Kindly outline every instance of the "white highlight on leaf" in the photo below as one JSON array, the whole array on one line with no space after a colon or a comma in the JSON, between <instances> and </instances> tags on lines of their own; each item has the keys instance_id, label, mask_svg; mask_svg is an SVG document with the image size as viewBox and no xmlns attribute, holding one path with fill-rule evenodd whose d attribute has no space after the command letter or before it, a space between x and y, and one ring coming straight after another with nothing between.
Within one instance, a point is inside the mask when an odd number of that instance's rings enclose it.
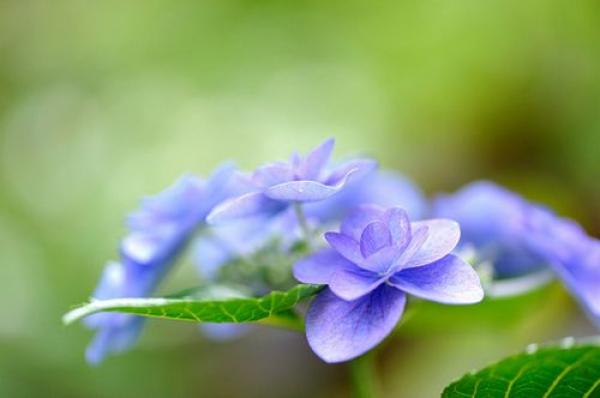
<instances>
[{"instance_id":1,"label":"white highlight on leaf","mask_svg":"<svg viewBox=\"0 0 600 398\"><path fill-rule=\"evenodd\" d=\"M569 336L564 338L560 341L560 347L565 348L569 348L573 347L576 342L576 340L573 336Z\"/></svg>"},{"instance_id":2,"label":"white highlight on leaf","mask_svg":"<svg viewBox=\"0 0 600 398\"><path fill-rule=\"evenodd\" d=\"M127 307L142 308L156 306L162 306L171 303L185 302L186 300L178 299L176 300L160 298L123 298L119 299L99 300L93 300L89 303L73 310L64 315L62 319L64 324L68 325L91 314L119 307Z\"/></svg>"},{"instance_id":3,"label":"white highlight on leaf","mask_svg":"<svg viewBox=\"0 0 600 398\"><path fill-rule=\"evenodd\" d=\"M530 344L526 347L525 352L530 355L536 353L538 349L539 348L537 344L533 343L534 344Z\"/></svg>"}]
</instances>

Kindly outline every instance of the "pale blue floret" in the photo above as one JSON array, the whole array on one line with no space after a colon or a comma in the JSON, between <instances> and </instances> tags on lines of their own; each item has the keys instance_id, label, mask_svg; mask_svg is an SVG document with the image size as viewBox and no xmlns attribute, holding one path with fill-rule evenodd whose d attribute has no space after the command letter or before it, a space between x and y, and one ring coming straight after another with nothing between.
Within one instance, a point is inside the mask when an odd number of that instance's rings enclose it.
<instances>
[{"instance_id":1,"label":"pale blue floret","mask_svg":"<svg viewBox=\"0 0 600 398\"><path fill-rule=\"evenodd\" d=\"M433 202L433 216L453 218L461 224L463 245L473 245L476 249L478 258L493 264L497 278L505 278L527 275L548 268L552 270L580 303L594 322L600 326L600 241L591 237L574 221L558 216L543 206L529 202L519 195L491 182L482 181L469 184L454 194L441 196Z\"/></svg>"},{"instance_id":2,"label":"pale blue floret","mask_svg":"<svg viewBox=\"0 0 600 398\"><path fill-rule=\"evenodd\" d=\"M196 230L202 225L207 214L216 204L233 194L238 194L242 186L232 165L225 165L217 170L209 179L205 180L189 175L183 176L163 192L143 200L140 209L131 214L128 219L129 234L121 241L120 262L113 262L108 264L93 295L94 299L105 299L125 297L145 297L151 295L158 284L172 266L183 248ZM87 318L87 325L97 330L96 336L86 352L86 356L89 362L98 363L108 354L122 351L128 348L138 339L142 326L141 318L120 314L99 314Z\"/></svg>"},{"instance_id":3,"label":"pale blue floret","mask_svg":"<svg viewBox=\"0 0 600 398\"><path fill-rule=\"evenodd\" d=\"M476 182L451 195L438 196L429 207L420 190L406 178L396 173L377 170L375 160L355 159L336 166L329 165L334 143L330 138L304 156L294 153L288 162L273 162L260 167L249 176L238 173L229 164L220 168L206 181L191 175L183 176L163 192L143 200L140 208L127 218L128 234L120 243L120 261L107 264L93 295L94 299L150 296L193 237L194 258L205 281L215 281L220 268L228 262L253 255L275 239L287 250L300 239L306 239L315 252L295 264L293 274L299 282L328 285L312 302L306 317L306 331L310 347L326 362L341 362L357 357L377 345L392 331L403 313L407 294L428 300L449 304L474 304L484 298L481 282L475 270L455 253L470 246L476 248L478 260L492 262L498 279L521 277L550 267L579 301L595 323L600 324L600 241L587 235L576 223L557 216L548 209L528 202L518 195L490 182ZM101 313L89 317L86 322L97 334L85 353L89 362L98 363L108 354L126 350L138 339L143 327L143 318L123 314ZM207 332L218 338L234 337L240 330L237 325L208 325ZM331 225L340 226L339 231L324 233L324 240L314 245L309 236ZM421 220L428 213L433 219Z\"/></svg>"},{"instance_id":4,"label":"pale blue floret","mask_svg":"<svg viewBox=\"0 0 600 398\"><path fill-rule=\"evenodd\" d=\"M306 331L309 344L315 353L327 362L340 362L352 359L368 351L384 339L392 330L402 315L407 294L434 301L450 304L470 304L482 300L483 292L479 279L473 268L458 257L450 253L459 242L460 230L456 222L445 219L438 219L410 222L406 212L397 206L387 209L372 205L363 205L354 210L341 224L340 232L326 232L325 237L330 246L307 257L294 265L294 276L302 283L324 284L328 286L312 303L306 316Z\"/></svg>"},{"instance_id":5,"label":"pale blue floret","mask_svg":"<svg viewBox=\"0 0 600 398\"><path fill-rule=\"evenodd\" d=\"M377 165L375 161L368 159L357 159L346 162L333 168L328 166L334 145L334 139L328 139L303 157L295 153L291 157L289 162L275 162L264 165L255 170L251 177L253 188L250 192L230 199L219 205L208 215L207 220L209 224L217 224L242 218L261 215L273 215L281 212L287 208L293 203L311 203L325 200L334 196L344 189L349 182L360 177L374 169Z\"/></svg>"}]
</instances>

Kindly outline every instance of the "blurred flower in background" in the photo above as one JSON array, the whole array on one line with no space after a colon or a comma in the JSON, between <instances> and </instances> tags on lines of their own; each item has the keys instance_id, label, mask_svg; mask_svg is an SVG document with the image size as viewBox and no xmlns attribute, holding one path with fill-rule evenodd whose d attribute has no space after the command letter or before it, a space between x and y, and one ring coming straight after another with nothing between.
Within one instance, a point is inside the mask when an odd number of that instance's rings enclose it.
<instances>
[{"instance_id":1,"label":"blurred flower in background","mask_svg":"<svg viewBox=\"0 0 600 398\"><path fill-rule=\"evenodd\" d=\"M476 252L475 266L482 264L492 264L492 278L500 283L492 283L491 295L502 295L502 284L509 293L515 294L518 286L523 290L531 289L550 280L546 275L550 269L581 303L594 322L600 324L600 296L597 292L600 281L600 241L591 237L574 221L560 217L542 205L529 202L517 194L488 181L478 181L469 184L452 195L441 195L434 200L432 212L434 216L450 218L460 223L462 232L461 241L462 250L471 246Z\"/></svg>"},{"instance_id":2,"label":"blurred flower in background","mask_svg":"<svg viewBox=\"0 0 600 398\"><path fill-rule=\"evenodd\" d=\"M127 220L129 232L120 245L120 262L110 262L106 267L92 296L95 299L108 299L128 297L151 297L156 287L168 273L195 232L203 226L205 218L215 205L229 197L244 191L244 185L236 175L233 165L227 164L219 167L206 181L190 174L180 177L174 184L157 195L144 198L141 207L130 215ZM121 352L131 347L138 338L143 323L141 318L122 314L98 314L86 319L86 324L98 332L86 352L86 359L93 364L98 364L107 354Z\"/></svg>"},{"instance_id":3,"label":"blurred flower in background","mask_svg":"<svg viewBox=\"0 0 600 398\"><path fill-rule=\"evenodd\" d=\"M592 237L600 233L599 101L600 97L600 15L595 2L466 2L458 3L387 1L368 6L358 3L236 2L128 3L113 1L92 4L63 0L52 3L5 1L0 8L0 297L5 303L0 324L0 396L16 397L51 395L68 397L163 396L281 396L292 391L298 396L345 396L340 371L313 359L302 337L281 332L251 333L228 347L205 344L194 327L146 322L153 332L145 334L133 354L109 360L97 369L87 369L80 355L90 336L84 329L60 327L59 319L64 310L91 292L106 258L115 258L117 241L125 234L119 216L134 208L140 195L160 191L184 171L206 176L222 159L239 159L241 169L253 168L265 159L285 157L294 147L305 151L329 135L337 138L340 153L375 156L385 168L409 176L428 192L453 191L473 179L492 179L579 222ZM552 285L528 299L539 310L524 317L515 316L526 303L507 301L505 312L496 312L506 326L462 323L460 333L446 332L441 339L424 333L402 338L387 350L381 367L388 396L435 396L449 379L528 344L557 336L590 334L593 330L563 290ZM160 293L174 292L196 275L190 267L179 267ZM237 381L229 384L219 376L226 372ZM473 356L458 355L468 347Z\"/></svg>"}]
</instances>

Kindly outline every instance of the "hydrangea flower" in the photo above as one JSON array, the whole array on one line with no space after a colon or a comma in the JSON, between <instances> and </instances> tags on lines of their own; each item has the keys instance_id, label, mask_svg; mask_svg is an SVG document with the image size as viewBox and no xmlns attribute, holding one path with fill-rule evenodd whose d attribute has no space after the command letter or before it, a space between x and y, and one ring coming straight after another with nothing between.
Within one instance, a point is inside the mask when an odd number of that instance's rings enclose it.
<instances>
[{"instance_id":1,"label":"hydrangea flower","mask_svg":"<svg viewBox=\"0 0 600 398\"><path fill-rule=\"evenodd\" d=\"M371 205L362 205L342 221L340 232L326 232L325 237L330 246L298 262L294 267L294 277L304 283L329 285L311 304L306 317L306 330L308 342L315 353L327 362L339 362L349 360L366 352L383 340L393 329L403 313L407 294L434 301L450 304L465 304L479 302L483 297L483 291L478 277L472 267L456 256L450 253L459 242L460 230L456 222L445 219L438 219L410 222L406 212L397 206L387 209Z\"/></svg>"},{"instance_id":2,"label":"hydrangea flower","mask_svg":"<svg viewBox=\"0 0 600 398\"><path fill-rule=\"evenodd\" d=\"M445 217L455 220L460 223L462 235L461 245L472 245L477 251L478 260L492 263L497 278L507 278L524 275L544 268L544 259L527 247L524 237L527 231L526 227L530 204L517 195L491 182L483 181L471 183L452 195L441 195L433 201L432 212L432 217Z\"/></svg>"},{"instance_id":3,"label":"hydrangea flower","mask_svg":"<svg viewBox=\"0 0 600 398\"><path fill-rule=\"evenodd\" d=\"M212 279L222 265L237 258L247 256L263 247L271 239L277 237L282 240L285 246L290 246L302 238L300 228L293 211L288 210L273 218L261 217L244 218L213 227L194 243L195 261L199 272L204 279ZM316 229L330 223L337 223L353 209L363 203L370 203L384 207L399 206L405 209L411 219L421 219L425 213L426 201L420 189L406 177L396 172L373 169L361 177L348 183L347 187L338 194L319 202L305 204L304 211L309 223Z\"/></svg>"},{"instance_id":4,"label":"hydrangea flower","mask_svg":"<svg viewBox=\"0 0 600 398\"><path fill-rule=\"evenodd\" d=\"M334 139L328 139L303 157L297 153L293 153L289 162L278 162L270 163L260 167L252 174L251 180L255 188L250 192L226 201L215 208L209 215L207 220L210 224L214 224L250 216L275 214L285 209L292 203L316 202L329 198L342 190L351 178L355 178L375 168L377 162L367 159L356 159L342 164L332 169L327 168L334 145Z\"/></svg>"},{"instance_id":5,"label":"hydrangea flower","mask_svg":"<svg viewBox=\"0 0 600 398\"><path fill-rule=\"evenodd\" d=\"M546 208L529 202L517 194L490 182L476 182L468 185L453 195L440 197L433 203L433 216L449 217L459 221L463 233L461 242L474 245L478 252L478 257L492 262L499 278L526 275L538 270L550 268L581 303L594 322L600 325L600 293L597 288L600 284L600 244L598 240L588 236L582 228L575 222L558 216ZM536 283L531 283L527 288L535 287Z\"/></svg>"},{"instance_id":6,"label":"hydrangea flower","mask_svg":"<svg viewBox=\"0 0 600 398\"><path fill-rule=\"evenodd\" d=\"M130 215L127 222L130 232L122 241L120 251L121 262L113 262L108 264L93 295L94 299L106 299L126 297L144 297L150 295L172 265L174 261L195 230L203 223L207 214L215 205L233 193L237 194L240 184L235 183L234 167L226 165L217 170L206 182L192 175L183 176L169 188L155 196L145 198L140 209ZM124 351L135 342L141 330L142 322L141 318L129 315L105 313L92 316L87 319L87 325L97 330L97 334L86 352L87 360L92 363L98 363L109 353Z\"/></svg>"},{"instance_id":7,"label":"hydrangea flower","mask_svg":"<svg viewBox=\"0 0 600 398\"><path fill-rule=\"evenodd\" d=\"M102 361L107 354L125 351L129 347L134 344L141 332L143 324L143 318L120 314L99 313L84 319L85 324L89 327L97 330L96 335L86 351L86 358L89 363L96 364ZM128 286L132 283L127 281L135 278L134 272L128 272L127 268L118 262L109 262L104 269L92 298L99 300L110 299L128 296Z\"/></svg>"},{"instance_id":8,"label":"hydrangea flower","mask_svg":"<svg viewBox=\"0 0 600 398\"><path fill-rule=\"evenodd\" d=\"M558 217L548 210L532 206L528 220L527 227L529 232L526 236L526 241L531 250L537 253L545 259L547 263L571 293L581 304L589 317L596 326L600 328L600 292L598 288L600 284L600 240L589 236L578 224L571 220Z\"/></svg>"}]
</instances>

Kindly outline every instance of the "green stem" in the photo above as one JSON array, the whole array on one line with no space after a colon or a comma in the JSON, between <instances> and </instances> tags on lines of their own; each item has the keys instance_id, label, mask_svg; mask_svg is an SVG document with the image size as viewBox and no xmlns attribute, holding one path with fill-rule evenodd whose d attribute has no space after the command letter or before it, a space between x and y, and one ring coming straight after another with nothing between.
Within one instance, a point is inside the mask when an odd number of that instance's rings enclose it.
<instances>
[{"instance_id":1,"label":"green stem","mask_svg":"<svg viewBox=\"0 0 600 398\"><path fill-rule=\"evenodd\" d=\"M294 211L299 224L303 234L306 242L308 246L311 246L312 240L312 235L306 218L301 204L295 201L293 204Z\"/></svg>"},{"instance_id":2,"label":"green stem","mask_svg":"<svg viewBox=\"0 0 600 398\"><path fill-rule=\"evenodd\" d=\"M378 388L376 378L375 359L375 355L372 351L362 356L353 360L349 363L349 367L352 389L352 396L355 398L374 398L378 396Z\"/></svg>"}]
</instances>

